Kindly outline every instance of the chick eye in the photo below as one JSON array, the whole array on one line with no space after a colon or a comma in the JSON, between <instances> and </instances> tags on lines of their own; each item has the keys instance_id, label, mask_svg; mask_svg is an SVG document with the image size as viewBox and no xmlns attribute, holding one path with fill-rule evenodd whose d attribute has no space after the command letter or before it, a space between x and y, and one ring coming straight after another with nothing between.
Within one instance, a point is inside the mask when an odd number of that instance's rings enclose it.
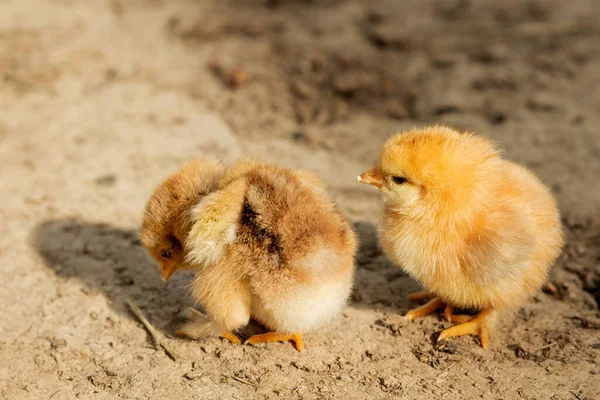
<instances>
[{"instance_id":1,"label":"chick eye","mask_svg":"<svg viewBox=\"0 0 600 400\"><path fill-rule=\"evenodd\" d=\"M161 252L161 257L166 259L170 259L171 257L171 251L170 249L166 249Z\"/></svg>"},{"instance_id":2,"label":"chick eye","mask_svg":"<svg viewBox=\"0 0 600 400\"><path fill-rule=\"evenodd\" d=\"M407 179L403 177L398 176L394 176L393 175L392 180L395 184L401 185L406 183L407 181Z\"/></svg>"}]
</instances>

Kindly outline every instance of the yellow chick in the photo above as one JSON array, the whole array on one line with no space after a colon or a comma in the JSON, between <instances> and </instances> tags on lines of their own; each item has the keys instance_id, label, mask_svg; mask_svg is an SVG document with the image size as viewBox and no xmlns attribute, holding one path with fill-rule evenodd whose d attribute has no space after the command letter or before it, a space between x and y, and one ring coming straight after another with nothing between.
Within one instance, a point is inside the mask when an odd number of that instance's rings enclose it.
<instances>
[{"instance_id":1,"label":"yellow chick","mask_svg":"<svg viewBox=\"0 0 600 400\"><path fill-rule=\"evenodd\" d=\"M560 253L563 243L561 224L555 200L549 190L527 169L503 159L494 145L479 136L458 132L446 127L435 126L421 130L416 130L392 136L384 145L376 167L360 175L357 181L378 187L385 207L381 223L380 243L387 256L430 291L411 295L411 299L434 298L423 306L407 313L406 318L411 320L445 307L444 314L447 321L460 323L441 332L439 341L455 336L470 334L479 336L483 348L489 348L489 335L498 312L517 307L538 291L545 281L549 269ZM453 314L453 307L480 309L480 313L475 316Z\"/></svg>"},{"instance_id":2,"label":"yellow chick","mask_svg":"<svg viewBox=\"0 0 600 400\"><path fill-rule=\"evenodd\" d=\"M192 319L177 334L194 338L217 334L235 343L241 343L233 332L248 324L251 317L273 332L251 336L245 343L293 341L300 352L303 348L302 333L322 326L338 313L348 297L353 283L354 259L357 244L355 234L336 205L329 197L321 180L309 171L294 171L256 162L242 161L229 168L215 162L197 161L186 166L158 187L147 204L141 235L144 246L161 265L162 276L165 281L178 269L191 269L197 272L191 286L192 297L207 311L207 316L190 309Z\"/></svg>"}]
</instances>

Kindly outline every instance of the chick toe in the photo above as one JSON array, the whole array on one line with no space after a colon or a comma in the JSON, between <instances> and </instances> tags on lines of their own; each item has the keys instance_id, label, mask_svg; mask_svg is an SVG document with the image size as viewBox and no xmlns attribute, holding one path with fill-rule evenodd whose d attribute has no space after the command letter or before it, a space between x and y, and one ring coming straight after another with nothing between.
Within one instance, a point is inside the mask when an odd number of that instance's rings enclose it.
<instances>
[{"instance_id":1,"label":"chick toe","mask_svg":"<svg viewBox=\"0 0 600 400\"><path fill-rule=\"evenodd\" d=\"M451 337L466 335L477 335L480 339L482 348L487 349L489 346L489 330L490 320L493 314L493 310L484 310L474 318L466 315L458 315L453 317L471 317L471 320L444 330L440 334L438 338L438 342L446 340Z\"/></svg>"},{"instance_id":2,"label":"chick toe","mask_svg":"<svg viewBox=\"0 0 600 400\"><path fill-rule=\"evenodd\" d=\"M244 344L249 344L253 345L259 343L283 342L292 341L294 342L296 350L300 352L304 351L304 346L302 336L300 333L294 333L290 334L286 333L269 332L262 334L254 335L247 339Z\"/></svg>"},{"instance_id":3,"label":"chick toe","mask_svg":"<svg viewBox=\"0 0 600 400\"><path fill-rule=\"evenodd\" d=\"M440 298L436 297L431 300L422 306L418 308L411 310L405 314L405 319L410 321L427 315L445 306L443 302Z\"/></svg>"},{"instance_id":4,"label":"chick toe","mask_svg":"<svg viewBox=\"0 0 600 400\"><path fill-rule=\"evenodd\" d=\"M219 334L220 337L226 339L232 343L233 344L237 345L241 344L241 342L239 338L233 333L225 330L220 333Z\"/></svg>"}]
</instances>

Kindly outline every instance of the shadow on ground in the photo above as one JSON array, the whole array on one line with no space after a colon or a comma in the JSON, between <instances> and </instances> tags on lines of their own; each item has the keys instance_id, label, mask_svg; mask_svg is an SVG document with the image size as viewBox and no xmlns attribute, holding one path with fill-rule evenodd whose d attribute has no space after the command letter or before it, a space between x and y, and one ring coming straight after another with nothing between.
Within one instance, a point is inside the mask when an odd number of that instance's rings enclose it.
<instances>
[{"instance_id":1,"label":"shadow on ground","mask_svg":"<svg viewBox=\"0 0 600 400\"><path fill-rule=\"evenodd\" d=\"M356 308L371 308L402 315L416 306L414 303L408 300L408 294L422 290L418 284L387 258L379 246L377 229L374 224L363 222L354 223L354 228L359 240L360 246L357 253L356 262L355 282L349 305Z\"/></svg>"},{"instance_id":2,"label":"shadow on ground","mask_svg":"<svg viewBox=\"0 0 600 400\"><path fill-rule=\"evenodd\" d=\"M32 237L32 244L48 265L60 278L80 280L90 292L101 292L107 297L115 310L131 317L125 305L126 299L131 299L142 309L149 320L166 334L174 332L175 325L179 322L177 316L181 310L193 303L188 294L186 285L190 277L189 273L180 272L166 284L161 280L158 266L148 256L138 237L138 232L108 225L71 219L45 221L36 228Z\"/></svg>"},{"instance_id":3,"label":"shadow on ground","mask_svg":"<svg viewBox=\"0 0 600 400\"><path fill-rule=\"evenodd\" d=\"M191 277L191 273L179 272L166 284L161 281L158 267L147 254L138 237L138 231L74 219L58 219L44 222L37 227L32 238L32 244L48 266L60 277L67 279L76 279L82 282L88 290L103 293L118 312L131 316L125 306L126 299L131 299L141 308L152 323L166 334L172 334L180 321L178 315L184 309L193 304L186 286ZM387 260L377 244L377 233L374 225L367 223L358 223L354 226L361 244L357 255L355 284L349 305L356 308L373 308L402 314L412 307L406 297L407 293L419 290L418 286L398 268Z\"/></svg>"}]
</instances>

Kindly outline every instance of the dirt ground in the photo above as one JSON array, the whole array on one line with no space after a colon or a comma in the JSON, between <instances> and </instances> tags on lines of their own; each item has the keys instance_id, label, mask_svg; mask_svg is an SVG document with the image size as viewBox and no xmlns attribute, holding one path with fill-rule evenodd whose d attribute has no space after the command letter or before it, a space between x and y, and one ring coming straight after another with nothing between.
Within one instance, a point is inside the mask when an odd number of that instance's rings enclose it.
<instances>
[{"instance_id":1,"label":"dirt ground","mask_svg":"<svg viewBox=\"0 0 600 400\"><path fill-rule=\"evenodd\" d=\"M600 9L595 1L333 0L0 0L0 399L366 399L519 399L600 399L600 387ZM358 231L362 244L357 261L356 284L348 307L327 329L305 335L307 351L298 354L289 343L237 347L218 338L194 342L174 337L179 312L192 304L185 288L190 275L181 274L165 285L137 239L142 209L153 187L184 161L207 154L231 161L247 153L287 166L309 168L319 173ZM490 350L484 351L473 337L462 337L439 349L432 344L446 324L437 314L409 324L401 317L412 305L405 296L419 287L383 256L375 239L380 203L374 190L355 184L355 176L371 166L384 139L398 130L439 122L488 135L505 147L507 157L529 166L554 190L562 210L568 245L551 274L560 296L542 293L501 322ZM154 347L142 325L128 313L124 300L132 299L165 337L177 356L176 362Z\"/></svg>"}]
</instances>

